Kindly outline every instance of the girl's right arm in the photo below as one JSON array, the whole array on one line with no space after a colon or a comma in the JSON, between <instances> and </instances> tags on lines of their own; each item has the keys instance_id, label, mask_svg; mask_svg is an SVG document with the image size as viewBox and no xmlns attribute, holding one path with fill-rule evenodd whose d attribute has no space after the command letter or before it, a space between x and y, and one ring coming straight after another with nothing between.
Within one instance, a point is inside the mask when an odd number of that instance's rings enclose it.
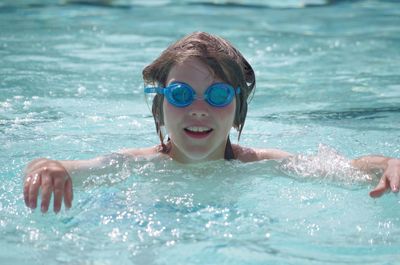
<instances>
[{"instance_id":1,"label":"girl's right arm","mask_svg":"<svg viewBox=\"0 0 400 265\"><path fill-rule=\"evenodd\" d=\"M124 155L118 153L87 160L78 160L60 161L41 158L35 160L28 164L25 170L25 176L23 189L25 204L34 210L37 206L37 200L40 188L41 190L41 212L47 212L50 204L51 195L54 194L54 203L53 208L55 212L59 212L63 199L66 208L71 208L73 197L73 188L72 183L76 181L81 181L87 176L93 174L103 174L112 172L117 170L124 158Z\"/></svg>"}]
</instances>

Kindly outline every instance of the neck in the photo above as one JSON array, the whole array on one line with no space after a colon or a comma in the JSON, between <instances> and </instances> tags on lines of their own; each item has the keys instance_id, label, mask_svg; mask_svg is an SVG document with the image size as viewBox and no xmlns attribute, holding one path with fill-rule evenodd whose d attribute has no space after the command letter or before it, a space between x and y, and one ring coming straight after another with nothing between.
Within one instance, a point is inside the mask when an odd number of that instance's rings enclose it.
<instances>
[{"instance_id":1,"label":"neck","mask_svg":"<svg viewBox=\"0 0 400 265\"><path fill-rule=\"evenodd\" d=\"M181 163L187 164L194 163L198 163L217 160L227 159L231 159L234 157L229 156L229 158L226 158L227 149L228 143L229 141L229 147L230 151L227 152L232 154L231 150L232 151L230 143L229 138L227 140L223 142L220 146L216 148L214 152L211 153L204 156L194 156L196 155L191 156L187 155L180 150L172 141L167 144L170 148L169 149L168 155L174 160Z\"/></svg>"}]
</instances>

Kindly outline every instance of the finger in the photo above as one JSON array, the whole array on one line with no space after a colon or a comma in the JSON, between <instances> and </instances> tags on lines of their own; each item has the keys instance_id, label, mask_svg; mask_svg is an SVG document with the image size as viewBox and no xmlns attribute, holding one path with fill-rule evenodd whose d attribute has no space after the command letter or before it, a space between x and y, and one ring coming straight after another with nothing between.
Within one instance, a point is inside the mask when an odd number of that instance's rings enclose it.
<instances>
[{"instance_id":1,"label":"finger","mask_svg":"<svg viewBox=\"0 0 400 265\"><path fill-rule=\"evenodd\" d=\"M59 212L61 208L61 206L64 190L65 180L61 177L54 179L54 212Z\"/></svg>"},{"instance_id":2,"label":"finger","mask_svg":"<svg viewBox=\"0 0 400 265\"><path fill-rule=\"evenodd\" d=\"M37 173L32 176L31 184L29 188L29 207L33 209L35 209L37 205L37 199L39 190L41 183L41 178L40 174Z\"/></svg>"},{"instance_id":3,"label":"finger","mask_svg":"<svg viewBox=\"0 0 400 265\"><path fill-rule=\"evenodd\" d=\"M390 186L392 190L392 192L396 192L395 193L399 192L400 176L400 175L397 176L390 179Z\"/></svg>"},{"instance_id":4,"label":"finger","mask_svg":"<svg viewBox=\"0 0 400 265\"><path fill-rule=\"evenodd\" d=\"M49 204L50 202L51 196L53 189L52 181L51 177L47 174L43 174L42 177L42 186L41 184L42 189L42 193L41 210L44 213L48 211Z\"/></svg>"},{"instance_id":5,"label":"finger","mask_svg":"<svg viewBox=\"0 0 400 265\"><path fill-rule=\"evenodd\" d=\"M26 177L24 183L23 191L25 204L29 207L30 206L29 199L29 191L32 179L32 175L30 175Z\"/></svg>"},{"instance_id":6,"label":"finger","mask_svg":"<svg viewBox=\"0 0 400 265\"><path fill-rule=\"evenodd\" d=\"M385 191L391 186L389 186L389 182L386 177L387 176L383 176L376 187L371 191L370 191L369 195L374 198L376 198L382 196Z\"/></svg>"},{"instance_id":7,"label":"finger","mask_svg":"<svg viewBox=\"0 0 400 265\"><path fill-rule=\"evenodd\" d=\"M65 183L64 190L64 203L66 207L67 208L71 208L72 205L73 195L72 181L69 177Z\"/></svg>"}]
</instances>

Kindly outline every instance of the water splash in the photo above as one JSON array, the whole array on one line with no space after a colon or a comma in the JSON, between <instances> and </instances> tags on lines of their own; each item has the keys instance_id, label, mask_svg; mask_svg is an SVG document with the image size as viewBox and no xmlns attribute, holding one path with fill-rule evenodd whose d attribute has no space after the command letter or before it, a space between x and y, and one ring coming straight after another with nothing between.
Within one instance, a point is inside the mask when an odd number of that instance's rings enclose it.
<instances>
[{"instance_id":1,"label":"water splash","mask_svg":"<svg viewBox=\"0 0 400 265\"><path fill-rule=\"evenodd\" d=\"M351 161L342 155L336 150L324 144L319 144L317 155L297 155L283 161L280 167L281 170L290 176L298 178L317 179L324 180L339 181L347 184L362 183L371 181L372 177L366 173L355 168L351 165Z\"/></svg>"}]
</instances>

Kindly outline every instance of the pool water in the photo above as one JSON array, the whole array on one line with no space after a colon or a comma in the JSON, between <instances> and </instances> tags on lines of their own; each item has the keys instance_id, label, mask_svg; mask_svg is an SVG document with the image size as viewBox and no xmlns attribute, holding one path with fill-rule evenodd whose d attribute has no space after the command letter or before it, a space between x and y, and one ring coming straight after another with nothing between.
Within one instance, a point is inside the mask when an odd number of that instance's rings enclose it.
<instances>
[{"instance_id":1,"label":"pool water","mask_svg":"<svg viewBox=\"0 0 400 265\"><path fill-rule=\"evenodd\" d=\"M100 6L91 1L2 1L0 8L0 264L400 264L400 198L390 193L374 201L367 194L378 180L347 167L348 159L368 154L400 157L400 4L396 1L152 1L104 1ZM110 153L122 148L152 146L158 143L151 114L144 100L141 70L172 42L193 31L205 31L219 35L231 41L253 65L257 75L257 87L240 141L245 147L278 148L300 155L297 160L280 162L266 161L245 164L237 162L217 161L196 165L181 165L171 161L143 160L126 162L116 174L91 176L82 183L75 183L73 209L45 214L25 208L22 193L23 168L31 160L40 156L58 159L84 159ZM231 140L237 143L237 133L232 132Z\"/></svg>"}]
</instances>

